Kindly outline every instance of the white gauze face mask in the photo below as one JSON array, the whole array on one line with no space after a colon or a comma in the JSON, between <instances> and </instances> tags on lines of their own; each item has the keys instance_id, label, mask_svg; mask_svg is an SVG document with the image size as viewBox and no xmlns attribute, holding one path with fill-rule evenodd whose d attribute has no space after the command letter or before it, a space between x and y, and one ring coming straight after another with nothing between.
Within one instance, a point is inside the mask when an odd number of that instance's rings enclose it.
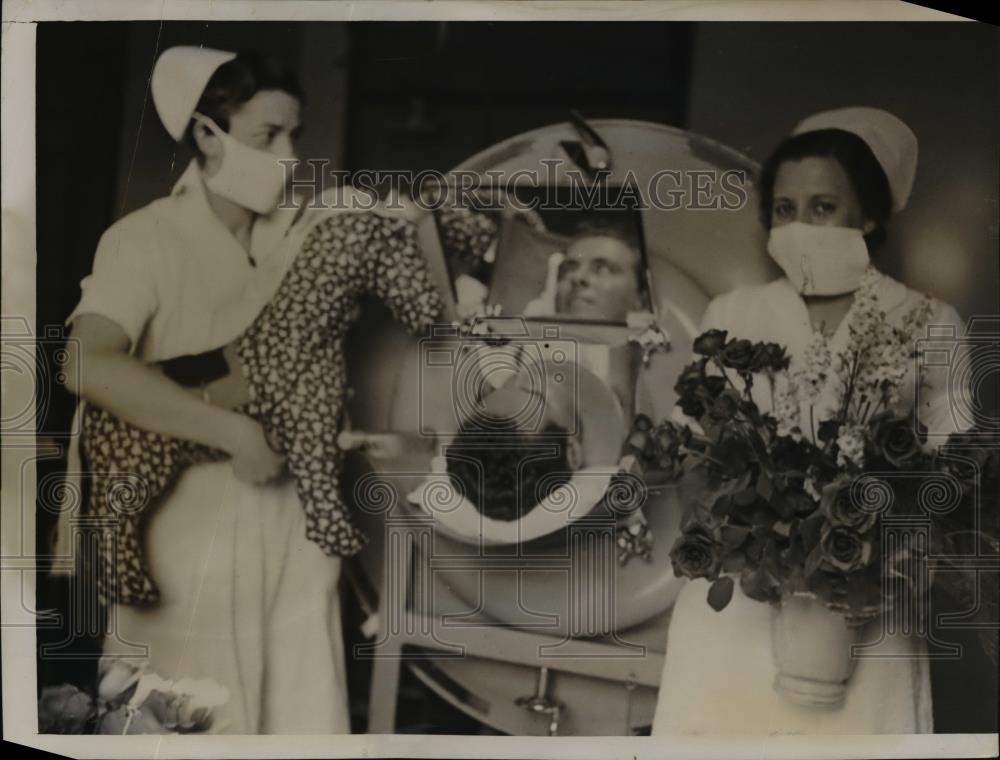
<instances>
[{"instance_id":1,"label":"white gauze face mask","mask_svg":"<svg viewBox=\"0 0 1000 760\"><path fill-rule=\"evenodd\" d=\"M857 290L870 261L869 253L861 230L855 228L811 225L799 221L771 228L767 249L770 255L781 267L797 291L804 295L839 295Z\"/></svg>"},{"instance_id":2,"label":"white gauze face mask","mask_svg":"<svg viewBox=\"0 0 1000 760\"><path fill-rule=\"evenodd\" d=\"M274 210L280 200L286 181L298 160L293 157L282 157L247 146L222 130L213 120L195 112L194 118L205 124L221 141L224 149L221 165L214 175L204 177L206 186L214 193L259 214L267 214Z\"/></svg>"}]
</instances>

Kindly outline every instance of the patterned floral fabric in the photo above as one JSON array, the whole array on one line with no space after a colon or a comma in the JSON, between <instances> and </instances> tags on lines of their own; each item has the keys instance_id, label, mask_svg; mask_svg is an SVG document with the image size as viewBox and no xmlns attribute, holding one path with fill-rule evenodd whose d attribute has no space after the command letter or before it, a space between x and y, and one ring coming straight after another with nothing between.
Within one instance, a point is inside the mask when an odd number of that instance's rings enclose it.
<instances>
[{"instance_id":1,"label":"patterned floral fabric","mask_svg":"<svg viewBox=\"0 0 1000 760\"><path fill-rule=\"evenodd\" d=\"M442 304L416 244L416 228L409 220L352 212L325 218L311 232L272 299L246 331L235 342L242 372L248 383L251 401L239 410L257 420L285 456L307 518L307 536L328 555L351 556L363 548L367 539L355 526L338 490L343 455L335 443L340 427L346 380L342 343L362 295L373 293L389 306L395 317L413 332L423 331L440 313ZM104 602L135 605L154 604L160 596L141 548L141 525L144 516L189 465L225 458L223 452L136 428L98 407L88 404L83 418L81 448L92 476L90 516L106 518L113 538L103 543L97 589Z\"/></svg>"},{"instance_id":2,"label":"patterned floral fabric","mask_svg":"<svg viewBox=\"0 0 1000 760\"><path fill-rule=\"evenodd\" d=\"M443 247L447 255L457 263L464 266L470 271L477 271L483 264L487 252L497 236L499 226L486 213L479 213L463 206L446 206L437 211Z\"/></svg>"}]
</instances>

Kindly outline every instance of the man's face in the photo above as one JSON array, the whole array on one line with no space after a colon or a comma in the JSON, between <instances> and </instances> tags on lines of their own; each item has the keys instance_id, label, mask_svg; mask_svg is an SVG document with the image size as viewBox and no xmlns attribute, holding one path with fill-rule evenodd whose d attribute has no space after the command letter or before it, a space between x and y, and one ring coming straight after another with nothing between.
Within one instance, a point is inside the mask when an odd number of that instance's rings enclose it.
<instances>
[{"instance_id":1,"label":"man's face","mask_svg":"<svg viewBox=\"0 0 1000 760\"><path fill-rule=\"evenodd\" d=\"M559 272L556 295L556 313L575 317L598 320L624 322L628 313L642 309L639 287L639 254L623 242L613 237L594 235L578 239L569 246Z\"/></svg>"}]
</instances>

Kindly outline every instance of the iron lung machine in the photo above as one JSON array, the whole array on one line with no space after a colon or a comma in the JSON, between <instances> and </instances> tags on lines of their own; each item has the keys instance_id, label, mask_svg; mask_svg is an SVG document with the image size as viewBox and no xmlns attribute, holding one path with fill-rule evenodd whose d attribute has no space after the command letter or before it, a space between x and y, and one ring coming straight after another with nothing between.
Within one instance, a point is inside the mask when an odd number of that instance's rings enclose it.
<instances>
[{"instance_id":1,"label":"iron lung machine","mask_svg":"<svg viewBox=\"0 0 1000 760\"><path fill-rule=\"evenodd\" d=\"M476 155L457 168L497 182L510 179L507 192L520 198L495 214L488 254L471 263L453 255L437 212L421 220L420 243L442 291L449 299L447 322L419 340L393 332L367 344L354 372L351 425L342 442L365 456L370 468L352 487L356 512L371 540L357 564L374 593L371 639L348 656L373 659L369 732L393 732L400 667L407 667L441 697L495 730L516 735L633 735L648 730L654 713L671 608L682 583L672 572L668 553L678 533L681 508L674 486L645 487L640 510L615 510L615 490L623 484L611 475L637 414L664 420L674 408L674 380L691 358L691 344L707 300L738 285L766 281L775 273L766 256L752 182L756 167L749 159L704 137L661 125L627 120L574 120L513 137ZM603 465L573 477L579 487L551 510L552 519L479 522L442 472L442 452L459 430L480 385L511 372L527 355L551 370L540 382L567 382L579 407L590 464ZM543 307L555 271L553 255L564 249L573 225L597 204L614 223L629 227L642 252L644 306L624 321L576 319ZM642 203L566 204L549 213L531 210L523 193L562 198L578 189L620 190L633 185L641 191ZM469 298L479 298L479 318L468 318ZM641 532L643 551L628 542Z\"/></svg>"}]
</instances>

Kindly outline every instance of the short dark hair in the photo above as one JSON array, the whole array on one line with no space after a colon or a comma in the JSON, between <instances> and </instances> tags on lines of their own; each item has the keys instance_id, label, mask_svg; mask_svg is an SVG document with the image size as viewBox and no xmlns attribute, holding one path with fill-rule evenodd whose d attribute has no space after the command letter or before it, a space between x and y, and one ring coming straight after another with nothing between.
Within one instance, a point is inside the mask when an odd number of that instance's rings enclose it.
<instances>
[{"instance_id":1,"label":"short dark hair","mask_svg":"<svg viewBox=\"0 0 1000 760\"><path fill-rule=\"evenodd\" d=\"M454 486L486 517L507 522L520 518L553 492L570 481L572 476L568 461L568 432L552 423L540 432L511 432L511 427L477 421L463 425L455 440L446 450L447 471ZM555 446L555 456L546 456L536 448L545 445Z\"/></svg>"},{"instance_id":2,"label":"short dark hair","mask_svg":"<svg viewBox=\"0 0 1000 760\"><path fill-rule=\"evenodd\" d=\"M770 229L775 178L781 165L790 161L797 161L809 157L828 157L836 160L847 175L865 216L875 223L875 229L865 237L869 249L873 250L884 243L886 238L886 226L892 213L892 196L887 176L865 141L853 133L837 129L826 129L808 132L793 136L782 142L761 168L759 185L760 215L765 228Z\"/></svg>"},{"instance_id":3,"label":"short dark hair","mask_svg":"<svg viewBox=\"0 0 1000 760\"><path fill-rule=\"evenodd\" d=\"M284 92L304 103L304 96L296 74L285 62L276 57L252 51L245 51L216 69L206 86L195 108L197 112L212 119L223 130L229 132L231 115L261 91L275 90ZM192 122L185 129L184 141L195 150L201 161L202 157L193 136Z\"/></svg>"},{"instance_id":4,"label":"short dark hair","mask_svg":"<svg viewBox=\"0 0 1000 760\"><path fill-rule=\"evenodd\" d=\"M646 279L644 269L644 260L641 241L637 234L626 229L622 225L598 219L585 219L577 224L573 229L573 233L568 242L566 249L581 240L594 237L605 237L615 240L630 250L635 256L635 265L634 269L639 295L646 297Z\"/></svg>"},{"instance_id":5,"label":"short dark hair","mask_svg":"<svg viewBox=\"0 0 1000 760\"><path fill-rule=\"evenodd\" d=\"M621 225L599 220L585 219L574 226L572 234L567 247L583 239L594 237L606 237L616 240L636 254L640 264L642 259L640 242L635 234L624 229Z\"/></svg>"}]
</instances>

